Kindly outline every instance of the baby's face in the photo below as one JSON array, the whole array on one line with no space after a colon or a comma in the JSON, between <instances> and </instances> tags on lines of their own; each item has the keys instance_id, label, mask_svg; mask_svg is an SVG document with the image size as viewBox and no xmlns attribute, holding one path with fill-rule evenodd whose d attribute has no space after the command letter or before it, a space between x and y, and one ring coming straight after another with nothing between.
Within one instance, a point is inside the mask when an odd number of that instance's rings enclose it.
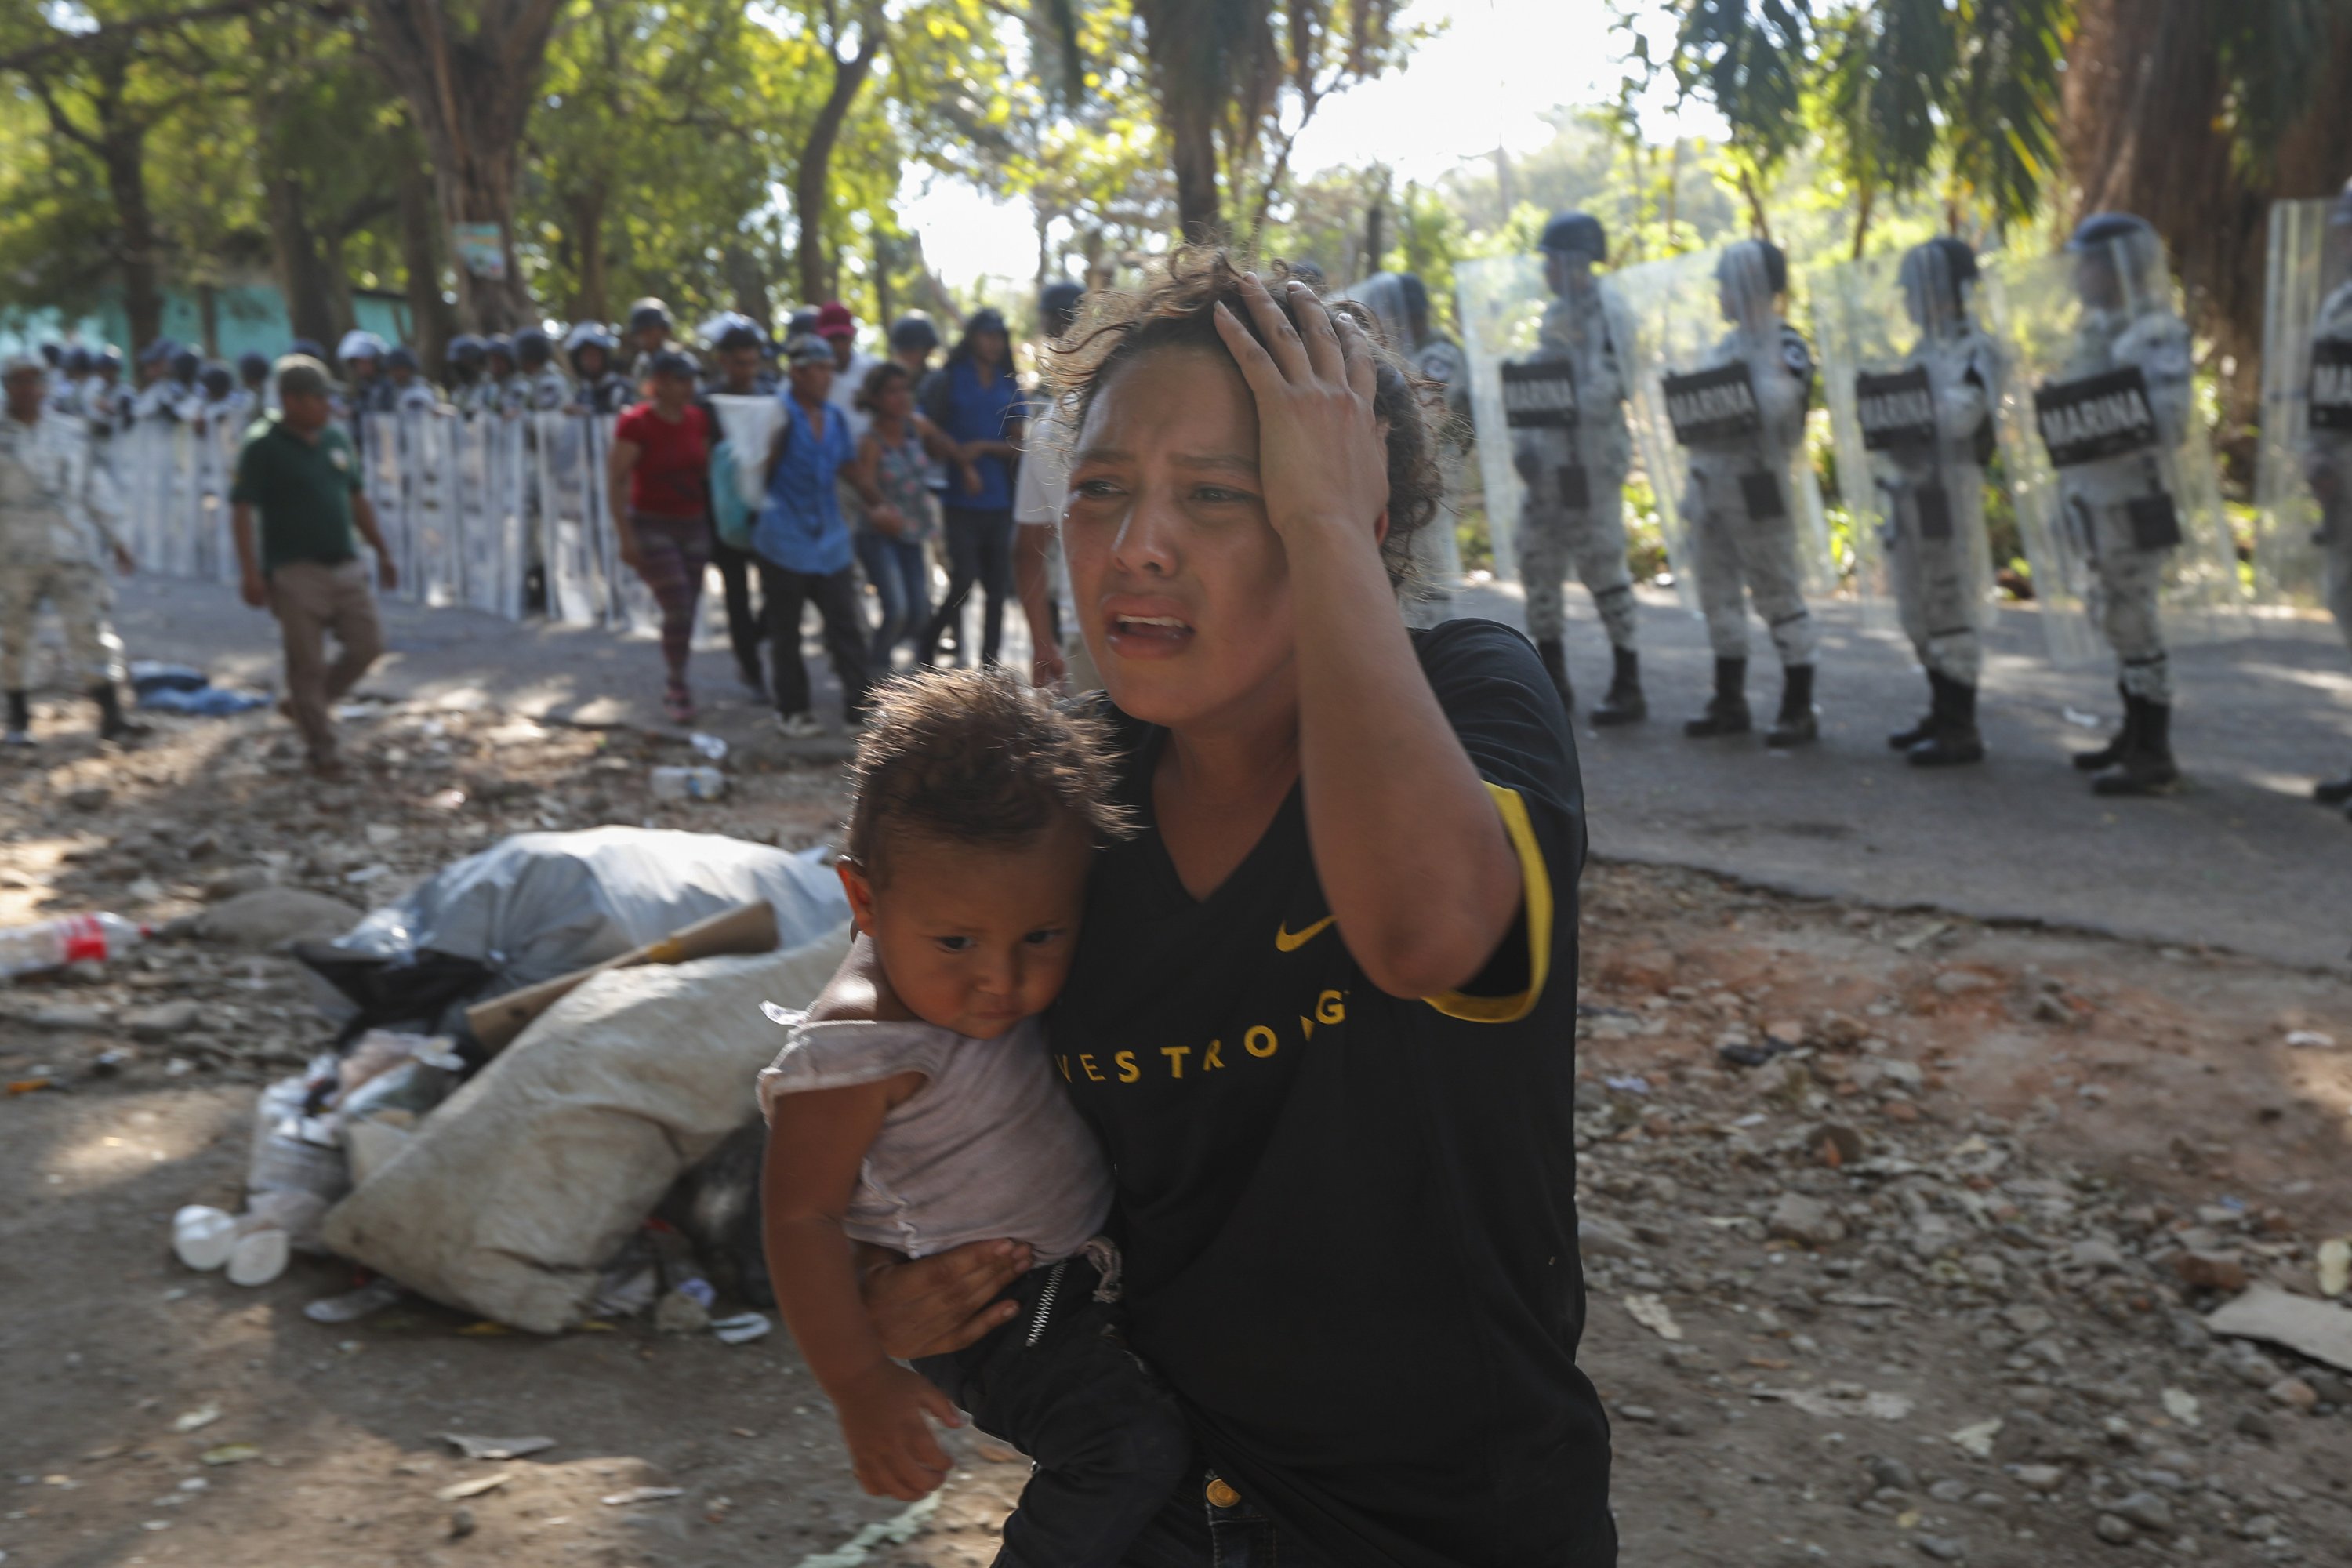
<instances>
[{"instance_id":1,"label":"baby's face","mask_svg":"<svg viewBox=\"0 0 2352 1568\"><path fill-rule=\"evenodd\" d=\"M1015 847L961 844L927 836L898 838L887 845L879 886L847 864L843 873L860 927L872 938L891 990L908 1011L929 1023L976 1038L994 1038L1046 1007L1060 992L1074 956L1092 848L1081 823L1066 815L1027 844Z\"/></svg>"}]
</instances>

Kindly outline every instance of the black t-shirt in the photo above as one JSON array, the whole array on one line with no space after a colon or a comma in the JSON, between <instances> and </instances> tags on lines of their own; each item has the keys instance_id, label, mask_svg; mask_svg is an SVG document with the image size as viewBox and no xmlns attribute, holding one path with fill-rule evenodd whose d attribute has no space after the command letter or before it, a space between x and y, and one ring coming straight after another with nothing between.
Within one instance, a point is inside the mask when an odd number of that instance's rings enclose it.
<instances>
[{"instance_id":1,"label":"black t-shirt","mask_svg":"<svg viewBox=\"0 0 2352 1568\"><path fill-rule=\"evenodd\" d=\"M1597 1394L1573 1360L1585 1313L1574 1208L1573 1083L1578 879L1584 847L1580 789L1570 723L1533 649L1515 630L1465 619L1414 635L1424 675L1496 803L1520 856L1527 887L1519 920L1481 979L1454 996L1401 1001L1370 985L1331 925L1296 788L1252 853L1205 901L1187 894L1153 826L1099 857L1074 974L1050 1022L1054 1055L1116 1168L1134 1342L1177 1389L1218 1472L1278 1522L1286 1560L1403 1568L1601 1568L1616 1560L1607 1505L1608 1432ZM1126 797L1150 824L1150 781L1165 732L1122 718Z\"/></svg>"}]
</instances>

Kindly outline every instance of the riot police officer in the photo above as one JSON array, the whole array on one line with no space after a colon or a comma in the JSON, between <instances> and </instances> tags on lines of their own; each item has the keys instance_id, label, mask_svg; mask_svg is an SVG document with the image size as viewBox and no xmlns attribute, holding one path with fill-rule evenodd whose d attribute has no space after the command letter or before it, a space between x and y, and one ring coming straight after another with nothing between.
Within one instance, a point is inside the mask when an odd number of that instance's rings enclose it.
<instances>
[{"instance_id":1,"label":"riot police officer","mask_svg":"<svg viewBox=\"0 0 2352 1568\"><path fill-rule=\"evenodd\" d=\"M381 372L387 350L383 339L372 331L354 328L340 340L337 353L345 379L345 407L353 417L394 410L394 399L391 386Z\"/></svg>"},{"instance_id":2,"label":"riot police officer","mask_svg":"<svg viewBox=\"0 0 2352 1568\"><path fill-rule=\"evenodd\" d=\"M620 374L614 362L617 345L611 334L601 322L583 322L574 326L563 341L573 380L571 406L577 411L600 415L616 415L631 403L629 383Z\"/></svg>"},{"instance_id":3,"label":"riot police officer","mask_svg":"<svg viewBox=\"0 0 2352 1568\"><path fill-rule=\"evenodd\" d=\"M448 401L458 413L470 415L479 404L479 384L483 370L484 355L482 341L470 333L458 333L449 340L445 350L446 389Z\"/></svg>"},{"instance_id":4,"label":"riot police officer","mask_svg":"<svg viewBox=\"0 0 2352 1568\"><path fill-rule=\"evenodd\" d=\"M1983 521L1985 472L1996 442L1992 421L2001 380L1995 343L1971 316L1969 293L1979 273L1975 254L1963 241L1943 236L1915 247L1904 257L1898 275L1906 310L1920 334L1903 367L1864 401L1863 424L1881 495L1887 572L1902 626L1927 676L1930 710L1916 725L1887 737L1914 766L1954 765L1980 762L1985 752L1976 719L1988 552Z\"/></svg>"},{"instance_id":5,"label":"riot police officer","mask_svg":"<svg viewBox=\"0 0 2352 1568\"><path fill-rule=\"evenodd\" d=\"M519 405L522 411L535 413L561 411L570 400L570 387L561 371L553 364L554 346L547 333L538 327L527 327L514 333L513 345L518 369Z\"/></svg>"},{"instance_id":6,"label":"riot police officer","mask_svg":"<svg viewBox=\"0 0 2352 1568\"><path fill-rule=\"evenodd\" d=\"M1745 689L1748 650L1748 604L1766 621L1785 672L1781 704L1765 742L1776 749L1811 742L1819 736L1812 700L1818 628L1804 600L1794 488L1815 370L1811 348L1781 314L1789 283L1786 255L1770 241L1751 238L1726 247L1717 264L1717 308L1729 328L1697 370L1666 379L1665 397L1687 458L1687 486L1682 510L1691 533L1692 574L1715 655L1716 690L1703 716L1685 724L1685 733L1696 739L1745 733L1753 726Z\"/></svg>"},{"instance_id":7,"label":"riot police officer","mask_svg":"<svg viewBox=\"0 0 2352 1568\"><path fill-rule=\"evenodd\" d=\"M1608 692L1591 716L1597 726L1639 722L1648 713L1640 679L1634 598L1624 531L1622 488L1632 458L1625 408L1630 388L1596 272L1607 260L1606 233L1597 217L1570 211L1552 217L1538 242L1549 293L1535 352L1504 368L1505 413L1515 466L1524 484L1517 539L1528 631L1565 704L1573 711L1574 699L1564 651L1564 582L1571 570L1586 587L1612 646L1613 669Z\"/></svg>"},{"instance_id":8,"label":"riot police officer","mask_svg":"<svg viewBox=\"0 0 2352 1568\"><path fill-rule=\"evenodd\" d=\"M2192 352L2189 330L2172 307L2162 243L2147 221L2129 214L2095 214L2081 221L2069 243L2082 312L2062 384L2044 388L2037 410L2057 474L2066 527L2092 572L2090 611L2116 658L2126 718L2108 745L2073 757L2076 768L2096 774L2094 790L2111 796L2170 793L2179 780L2169 741L2173 683L2158 603L2169 557L2183 537L2169 456L2186 440L2191 411ZM2053 417L2078 391L2084 406L2103 416L2091 422ZM2105 412L2127 408L2145 429L2110 428ZM2062 439L2071 430L2084 433L2078 443Z\"/></svg>"},{"instance_id":9,"label":"riot police officer","mask_svg":"<svg viewBox=\"0 0 2352 1568\"><path fill-rule=\"evenodd\" d=\"M421 376L421 365L416 351L405 344L395 344L384 355L384 371L394 411L403 414L430 411L438 402L436 390Z\"/></svg>"}]
</instances>

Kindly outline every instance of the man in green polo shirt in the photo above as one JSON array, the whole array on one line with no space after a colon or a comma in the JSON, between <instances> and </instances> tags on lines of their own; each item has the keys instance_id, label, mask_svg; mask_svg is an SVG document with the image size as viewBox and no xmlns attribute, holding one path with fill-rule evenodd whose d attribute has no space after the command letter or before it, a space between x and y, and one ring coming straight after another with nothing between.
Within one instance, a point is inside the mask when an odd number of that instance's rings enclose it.
<instances>
[{"instance_id":1,"label":"man in green polo shirt","mask_svg":"<svg viewBox=\"0 0 2352 1568\"><path fill-rule=\"evenodd\" d=\"M248 605L268 608L281 624L288 696L284 708L303 733L313 773L329 780L345 777L330 717L331 704L351 690L383 651L383 635L366 572L358 558L354 529L375 552L380 585L388 592L397 584L396 569L378 526L352 445L331 417L330 380L323 363L308 356L288 355L274 369L282 411L254 426L242 441L231 498L234 537L242 570L242 594ZM331 665L325 659L324 637L331 630L341 648Z\"/></svg>"}]
</instances>

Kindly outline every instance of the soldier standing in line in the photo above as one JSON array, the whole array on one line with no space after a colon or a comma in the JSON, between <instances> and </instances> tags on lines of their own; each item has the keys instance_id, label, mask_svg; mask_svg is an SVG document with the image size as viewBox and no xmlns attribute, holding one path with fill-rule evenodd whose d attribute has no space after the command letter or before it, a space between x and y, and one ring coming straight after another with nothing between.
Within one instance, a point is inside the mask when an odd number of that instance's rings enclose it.
<instances>
[{"instance_id":1,"label":"soldier standing in line","mask_svg":"<svg viewBox=\"0 0 2352 1568\"><path fill-rule=\"evenodd\" d=\"M104 573L108 561L127 574L134 567L131 553L115 531L116 513L110 484L94 462L81 421L46 408L44 366L37 359L16 358L0 367L6 408L0 415L0 691L5 693L6 714L0 742L12 747L31 746L28 668L36 616L46 601L59 616L69 659L99 709L100 739L121 742L145 732L122 712L118 683L123 677L122 647L107 620L110 594Z\"/></svg>"},{"instance_id":2,"label":"soldier standing in line","mask_svg":"<svg viewBox=\"0 0 2352 1568\"><path fill-rule=\"evenodd\" d=\"M1635 605L1624 526L1622 489L1632 456L1625 408L1630 388L1597 270L1606 263L1606 232L1591 215L1575 211L1556 216L1547 226L1539 244L1550 292L1535 353L1504 368L1506 412L1515 466L1524 485L1517 548L1529 634L1567 708L1575 710L1564 646L1564 582L1571 569L1586 587L1612 648L1612 682L1591 719L1599 727L1637 722L1648 714L1639 672Z\"/></svg>"}]
</instances>

